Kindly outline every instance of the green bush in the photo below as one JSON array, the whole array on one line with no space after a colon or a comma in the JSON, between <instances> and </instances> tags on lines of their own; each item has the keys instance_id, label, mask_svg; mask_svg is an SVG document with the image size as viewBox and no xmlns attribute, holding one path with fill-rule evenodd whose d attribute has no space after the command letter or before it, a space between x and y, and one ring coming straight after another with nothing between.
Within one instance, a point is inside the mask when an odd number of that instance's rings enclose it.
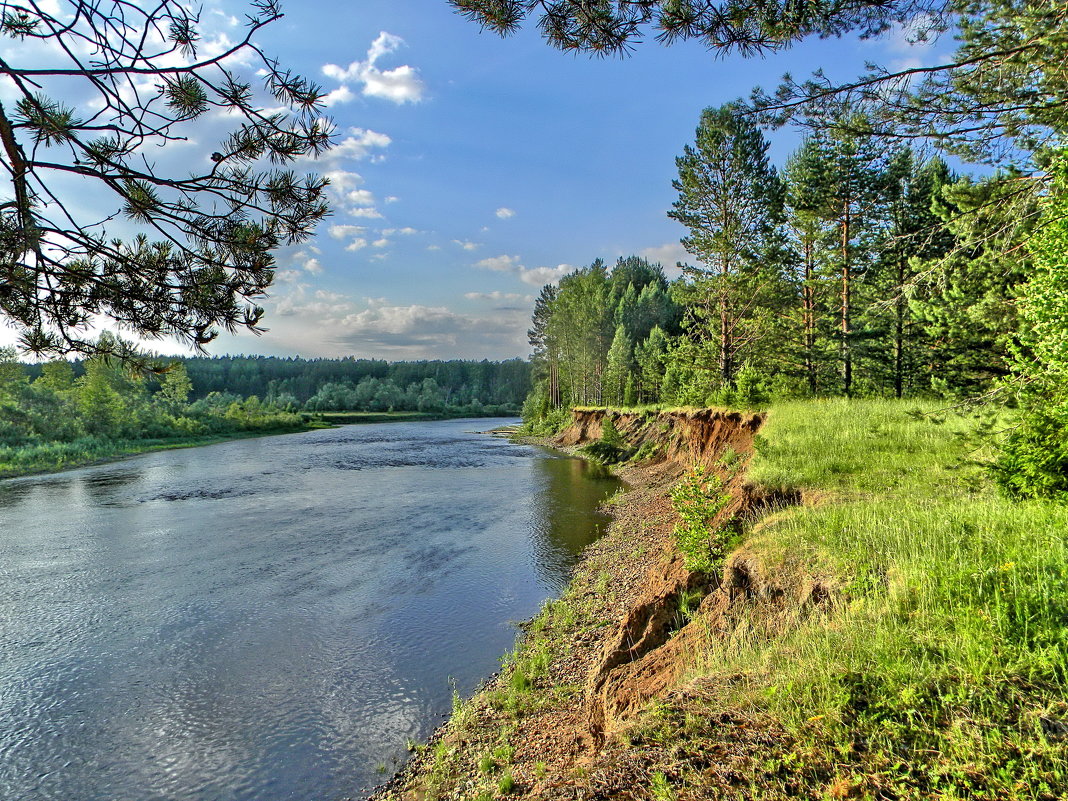
<instances>
[{"instance_id":1,"label":"green bush","mask_svg":"<svg viewBox=\"0 0 1068 801\"><path fill-rule=\"evenodd\" d=\"M625 443L612 418L606 415L602 424L602 434L601 439L582 448L584 454L606 465L616 464L627 459L631 454L631 450L625 447Z\"/></svg>"},{"instance_id":2,"label":"green bush","mask_svg":"<svg viewBox=\"0 0 1068 801\"><path fill-rule=\"evenodd\" d=\"M1068 502L1068 422L1064 405L1049 408L1036 407L1028 410L1006 439L994 469L994 476L1000 488L1013 498L1048 498Z\"/></svg>"},{"instance_id":3,"label":"green bush","mask_svg":"<svg viewBox=\"0 0 1068 801\"><path fill-rule=\"evenodd\" d=\"M726 506L730 499L719 477L699 465L686 474L672 491L673 506L680 519L673 532L677 545L684 554L687 566L690 570L711 572L717 569L726 553L729 542L726 530L715 523L715 518Z\"/></svg>"}]
</instances>

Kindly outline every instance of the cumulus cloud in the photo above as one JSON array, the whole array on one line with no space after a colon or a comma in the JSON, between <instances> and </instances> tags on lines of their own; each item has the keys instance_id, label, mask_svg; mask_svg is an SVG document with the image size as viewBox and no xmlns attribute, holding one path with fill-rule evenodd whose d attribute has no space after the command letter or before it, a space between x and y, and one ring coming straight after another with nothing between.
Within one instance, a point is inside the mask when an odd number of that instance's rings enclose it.
<instances>
[{"instance_id":1,"label":"cumulus cloud","mask_svg":"<svg viewBox=\"0 0 1068 801\"><path fill-rule=\"evenodd\" d=\"M425 86L417 69L408 64L385 70L379 68L378 63L381 59L394 53L404 45L404 39L383 30L371 45L364 60L353 61L347 68L332 64L323 65L322 72L342 85L327 96L336 95L336 102L346 102L355 96L348 88L349 84L359 85L362 95L385 99L397 104L418 103L424 98Z\"/></svg>"},{"instance_id":2,"label":"cumulus cloud","mask_svg":"<svg viewBox=\"0 0 1068 801\"><path fill-rule=\"evenodd\" d=\"M515 217L516 213L513 209L505 207L501 207L496 210L495 215L500 219L509 219Z\"/></svg>"},{"instance_id":3,"label":"cumulus cloud","mask_svg":"<svg viewBox=\"0 0 1068 801\"><path fill-rule=\"evenodd\" d=\"M348 130L346 137L327 152L327 158L331 160L364 160L372 156L376 150L380 150L389 146L392 142L391 138L385 134L371 130L357 127L353 127Z\"/></svg>"},{"instance_id":4,"label":"cumulus cloud","mask_svg":"<svg viewBox=\"0 0 1068 801\"><path fill-rule=\"evenodd\" d=\"M328 108L340 104L350 102L355 96L347 86L343 85L321 97L321 102L323 106Z\"/></svg>"},{"instance_id":5,"label":"cumulus cloud","mask_svg":"<svg viewBox=\"0 0 1068 801\"><path fill-rule=\"evenodd\" d=\"M375 197L371 191L362 187L364 180L358 173L340 169L327 170L324 175L330 182L328 193L333 207L353 217L372 218L381 218L381 214L377 211ZM331 235L343 239L347 234L338 235L333 231L356 227L336 225L331 227Z\"/></svg>"},{"instance_id":6,"label":"cumulus cloud","mask_svg":"<svg viewBox=\"0 0 1068 801\"><path fill-rule=\"evenodd\" d=\"M676 268L677 263L692 263L694 259L679 242L670 242L662 245L646 248L639 251L638 255L653 263L661 263L669 277L676 277L682 273Z\"/></svg>"},{"instance_id":7,"label":"cumulus cloud","mask_svg":"<svg viewBox=\"0 0 1068 801\"><path fill-rule=\"evenodd\" d=\"M347 212L350 216L358 218L377 219L382 219L383 215L375 208L370 207L366 208L359 208L349 209Z\"/></svg>"},{"instance_id":8,"label":"cumulus cloud","mask_svg":"<svg viewBox=\"0 0 1068 801\"><path fill-rule=\"evenodd\" d=\"M575 270L574 266L567 264L561 264L555 267L539 267L528 269L524 268L520 270L519 277L522 282L535 286L540 286L558 281L566 275Z\"/></svg>"},{"instance_id":9,"label":"cumulus cloud","mask_svg":"<svg viewBox=\"0 0 1068 801\"><path fill-rule=\"evenodd\" d=\"M561 264L555 267L542 266L533 268L525 267L518 256L510 255L503 255L480 260L475 263L475 267L500 272L514 273L522 282L532 285L537 286L555 282L575 269L571 264Z\"/></svg>"},{"instance_id":10,"label":"cumulus cloud","mask_svg":"<svg viewBox=\"0 0 1068 801\"><path fill-rule=\"evenodd\" d=\"M303 268L307 273L317 274L321 273L323 269L321 262L315 258L311 258L304 263Z\"/></svg>"},{"instance_id":11,"label":"cumulus cloud","mask_svg":"<svg viewBox=\"0 0 1068 801\"><path fill-rule=\"evenodd\" d=\"M522 269L519 256L502 255L500 256L486 258L476 262L475 266L484 269L501 272L506 272L517 271Z\"/></svg>"},{"instance_id":12,"label":"cumulus cloud","mask_svg":"<svg viewBox=\"0 0 1068 801\"><path fill-rule=\"evenodd\" d=\"M481 247L481 244L472 241L455 239L451 242L466 251L473 251Z\"/></svg>"},{"instance_id":13,"label":"cumulus cloud","mask_svg":"<svg viewBox=\"0 0 1068 801\"><path fill-rule=\"evenodd\" d=\"M364 226L348 225L332 225L329 229L330 236L336 239L346 239L352 236L357 236L363 234L366 230Z\"/></svg>"}]
</instances>

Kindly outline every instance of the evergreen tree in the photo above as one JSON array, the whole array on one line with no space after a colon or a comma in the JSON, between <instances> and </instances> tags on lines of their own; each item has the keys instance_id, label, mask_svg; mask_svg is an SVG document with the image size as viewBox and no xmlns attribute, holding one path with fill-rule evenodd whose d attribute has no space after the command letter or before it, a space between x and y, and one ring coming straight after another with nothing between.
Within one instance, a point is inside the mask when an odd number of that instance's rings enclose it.
<instances>
[{"instance_id":1,"label":"evergreen tree","mask_svg":"<svg viewBox=\"0 0 1068 801\"><path fill-rule=\"evenodd\" d=\"M810 137L788 160L784 169L786 232L793 251L793 262L796 266L795 281L799 306L796 340L799 344L801 372L809 394L816 395L825 385L828 360L826 341L826 310L830 276L826 268L828 260L826 253L827 241L821 198L828 179L822 144Z\"/></svg>"},{"instance_id":2,"label":"evergreen tree","mask_svg":"<svg viewBox=\"0 0 1068 801\"><path fill-rule=\"evenodd\" d=\"M919 266L932 276L924 293L909 304L923 330L925 385L937 392L956 396L980 394L1011 371L1012 350L1019 327L1016 298L1019 286L1031 275L1033 265L1027 243L1038 221L1038 202L1030 192L1021 192L1006 175L978 181L963 179L944 187L932 206L956 244L945 256L936 256Z\"/></svg>"},{"instance_id":3,"label":"evergreen tree","mask_svg":"<svg viewBox=\"0 0 1068 801\"><path fill-rule=\"evenodd\" d=\"M853 133L848 127L837 127L829 133L814 136L811 141L822 163L819 183L813 186L812 209L822 222L829 226L828 234L835 239L834 258L839 276L839 289L837 307L839 356L842 392L848 396L853 392L854 342L854 281L869 266L872 253L871 241L881 212L882 186L885 179L883 154L871 137L863 133ZM850 124L863 124L853 119Z\"/></svg>"},{"instance_id":4,"label":"evergreen tree","mask_svg":"<svg viewBox=\"0 0 1068 801\"><path fill-rule=\"evenodd\" d=\"M637 346L635 350L635 356L640 374L640 380L638 396L638 403L650 403L657 402L661 397L661 390L665 372L666 361L668 354L668 337L658 325L652 329L648 338Z\"/></svg>"},{"instance_id":5,"label":"evergreen tree","mask_svg":"<svg viewBox=\"0 0 1068 801\"><path fill-rule=\"evenodd\" d=\"M676 159L679 176L673 185L680 195L668 215L686 226L690 233L681 242L704 265L701 278L694 282L702 291L712 293L718 316L717 340L720 383L729 387L739 364L739 350L763 333L758 327L746 325L766 284L764 257L773 243L782 203L779 180L768 159L768 144L759 129L743 116L739 107L729 104L719 108L708 108L703 112L693 148L687 145L682 156ZM691 336L698 336L696 322L691 318Z\"/></svg>"},{"instance_id":6,"label":"evergreen tree","mask_svg":"<svg viewBox=\"0 0 1068 801\"><path fill-rule=\"evenodd\" d=\"M316 85L284 69L255 43L263 28L282 17L277 0L254 1L238 39L217 50L205 46L201 10L177 0L147 4L74 0L64 4L0 3L0 40L6 40L0 74L9 90L0 104L0 162L4 163L0 231L0 312L19 333L20 346L36 353L96 352L101 344L122 345L118 339L91 340L88 335L93 317L102 314L145 338L172 336L199 348L223 330L257 329L263 310L256 304L273 280L274 249L308 238L327 213L324 178L300 175L287 167L302 157L314 157L330 146L331 126L321 115L321 92ZM178 174L166 174L147 153L181 140L196 148L190 129L209 117L230 121L232 129L216 149L207 147ZM262 76L265 93L260 95L235 69L245 60ZM123 240L115 239L115 218L140 232ZM79 203L77 192L97 191L92 203ZM72 195L70 176L79 176ZM129 348L116 354L131 359Z\"/></svg>"},{"instance_id":7,"label":"evergreen tree","mask_svg":"<svg viewBox=\"0 0 1068 801\"><path fill-rule=\"evenodd\" d=\"M1024 325L1021 330L1022 348L1014 365L1017 379L1012 385L1022 408L1021 418L1009 434L998 464L1000 484L1011 494L1018 497L1046 497L1068 501L1068 157L1062 151L1055 162L1053 191L1043 202L1042 224L1028 246L1035 260L1031 277L1021 290L1019 308Z\"/></svg>"},{"instance_id":8,"label":"evergreen tree","mask_svg":"<svg viewBox=\"0 0 1068 801\"><path fill-rule=\"evenodd\" d=\"M867 371L879 387L890 386L895 397L901 398L908 392L924 389L922 362L926 352L923 327L908 299L919 295L918 279L925 265L941 261L955 245L955 240L934 210L945 187L954 180L946 163L938 158L919 160L909 148L899 148L889 160L884 185L884 233L869 281L875 291L873 301L862 315L866 337L862 344Z\"/></svg>"}]
</instances>

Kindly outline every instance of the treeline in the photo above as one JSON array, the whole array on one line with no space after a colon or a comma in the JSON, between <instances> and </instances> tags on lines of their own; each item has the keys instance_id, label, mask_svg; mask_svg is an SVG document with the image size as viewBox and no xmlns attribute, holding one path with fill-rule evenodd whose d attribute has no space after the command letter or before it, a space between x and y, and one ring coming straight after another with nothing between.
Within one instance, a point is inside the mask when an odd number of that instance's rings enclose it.
<instances>
[{"instance_id":1,"label":"treeline","mask_svg":"<svg viewBox=\"0 0 1068 801\"><path fill-rule=\"evenodd\" d=\"M498 362L461 360L393 362L357 358L313 359L254 356L224 356L182 359L193 386L193 398L204 397L213 392L233 393L245 397L256 396L282 408L316 411L415 411L472 415L517 414L531 386L531 365L519 359Z\"/></svg>"},{"instance_id":2,"label":"treeline","mask_svg":"<svg viewBox=\"0 0 1068 801\"><path fill-rule=\"evenodd\" d=\"M519 359L498 362L461 360L393 362L369 359L312 359L257 356L223 356L164 359L163 363L181 363L191 384L190 399L201 400L217 394L216 404L255 397L271 407L292 412L356 411L377 412L403 411L460 416L518 415L531 386L531 364ZM76 361L71 364L76 378L84 374L87 362ZM42 365L25 365L29 377L40 377Z\"/></svg>"},{"instance_id":3,"label":"treeline","mask_svg":"<svg viewBox=\"0 0 1068 801\"><path fill-rule=\"evenodd\" d=\"M50 469L116 455L161 443L254 432L295 430L305 426L301 415L264 403L256 397L244 398L216 393L195 401L190 399L192 386L184 367L179 364L156 376L116 360L99 357L75 365L63 359L30 368L18 362L13 349L0 349L0 475L39 469Z\"/></svg>"},{"instance_id":4,"label":"treeline","mask_svg":"<svg viewBox=\"0 0 1068 801\"><path fill-rule=\"evenodd\" d=\"M689 230L682 244L697 258L669 283L660 268L636 257L621 259L610 271L599 260L544 288L535 305L531 335L536 384L524 410L528 419L543 420L574 404L757 404L773 398L832 396L969 396L981 392L1012 371L1017 328L1016 295L1029 270L1025 225L999 226L991 218L1012 186L999 175L982 181L957 175L939 158L926 158L908 147L889 147L846 126L813 134L779 171L768 162L768 144L760 131L731 105L704 111L695 142L677 161L679 197L670 214Z\"/></svg>"}]
</instances>

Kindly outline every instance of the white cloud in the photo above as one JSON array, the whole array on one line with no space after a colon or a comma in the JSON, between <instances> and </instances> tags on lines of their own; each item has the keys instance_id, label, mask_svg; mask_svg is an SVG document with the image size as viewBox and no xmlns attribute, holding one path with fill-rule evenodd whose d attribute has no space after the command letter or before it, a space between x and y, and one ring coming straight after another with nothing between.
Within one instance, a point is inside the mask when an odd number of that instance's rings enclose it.
<instances>
[{"instance_id":1,"label":"white cloud","mask_svg":"<svg viewBox=\"0 0 1068 801\"><path fill-rule=\"evenodd\" d=\"M575 269L571 264L561 264L555 267L546 266L531 268L525 267L518 256L510 255L502 255L479 260L474 266L484 269L500 272L509 272L515 274L522 282L537 286L555 282Z\"/></svg>"},{"instance_id":2,"label":"white cloud","mask_svg":"<svg viewBox=\"0 0 1068 801\"><path fill-rule=\"evenodd\" d=\"M340 104L350 102L355 96L347 86L341 85L336 89L328 93L321 98L322 105L328 108Z\"/></svg>"},{"instance_id":3,"label":"white cloud","mask_svg":"<svg viewBox=\"0 0 1068 801\"><path fill-rule=\"evenodd\" d=\"M500 219L509 219L515 217L516 213L513 209L505 207L501 207L496 210L495 215Z\"/></svg>"},{"instance_id":4,"label":"white cloud","mask_svg":"<svg viewBox=\"0 0 1068 801\"><path fill-rule=\"evenodd\" d=\"M639 250L638 255L652 262L661 264L669 277L676 277L682 273L676 267L677 262L692 263L694 259L679 242L669 243Z\"/></svg>"},{"instance_id":5,"label":"white cloud","mask_svg":"<svg viewBox=\"0 0 1068 801\"><path fill-rule=\"evenodd\" d=\"M519 275L521 281L534 286L541 286L550 283L554 283L575 270L574 266L567 264L561 264L555 267L538 267L529 269L521 268Z\"/></svg>"},{"instance_id":6,"label":"white cloud","mask_svg":"<svg viewBox=\"0 0 1068 801\"><path fill-rule=\"evenodd\" d=\"M349 243L345 248L346 251L355 252L360 250L368 246L368 241L364 238L356 238Z\"/></svg>"},{"instance_id":7,"label":"white cloud","mask_svg":"<svg viewBox=\"0 0 1068 801\"><path fill-rule=\"evenodd\" d=\"M523 269L518 256L501 255L499 256L486 258L476 262L475 266L484 269L501 272L508 272Z\"/></svg>"},{"instance_id":8,"label":"white cloud","mask_svg":"<svg viewBox=\"0 0 1068 801\"><path fill-rule=\"evenodd\" d=\"M375 197L370 190L358 188L365 181L359 174L344 170L336 169L325 172L323 176L330 180L328 192L334 208L343 211L351 217L372 218L382 218L375 207ZM340 225L331 226L331 235L341 239L350 234L334 234L335 229L339 231L347 227Z\"/></svg>"},{"instance_id":9,"label":"white cloud","mask_svg":"<svg viewBox=\"0 0 1068 801\"><path fill-rule=\"evenodd\" d=\"M348 225L332 225L329 229L330 236L336 239L345 239L354 236L362 235L366 230L364 226Z\"/></svg>"},{"instance_id":10,"label":"white cloud","mask_svg":"<svg viewBox=\"0 0 1068 801\"><path fill-rule=\"evenodd\" d=\"M396 196L389 196L385 198L385 203L390 204L394 203L399 202L400 198Z\"/></svg>"},{"instance_id":11,"label":"white cloud","mask_svg":"<svg viewBox=\"0 0 1068 801\"><path fill-rule=\"evenodd\" d=\"M405 65L392 70L380 72L373 68L368 69L364 77L365 83L364 94L383 98L398 104L409 102L414 103L421 101L424 90L424 86L415 68Z\"/></svg>"},{"instance_id":12,"label":"white cloud","mask_svg":"<svg viewBox=\"0 0 1068 801\"><path fill-rule=\"evenodd\" d=\"M419 230L412 227L405 227L403 228L391 228L382 230L381 233L384 236L400 235L405 236L413 236L421 233Z\"/></svg>"},{"instance_id":13,"label":"white cloud","mask_svg":"<svg viewBox=\"0 0 1068 801\"><path fill-rule=\"evenodd\" d=\"M387 247L391 244L391 240L385 237L383 237L373 242L372 246L379 249Z\"/></svg>"},{"instance_id":14,"label":"white cloud","mask_svg":"<svg viewBox=\"0 0 1068 801\"><path fill-rule=\"evenodd\" d=\"M425 91L425 86L417 69L408 64L382 71L378 66L379 59L394 53L404 45L404 40L383 30L371 45L364 61L354 61L344 68L334 64L325 64L322 69L325 75L338 81L342 85L329 95L343 96L339 93L344 90L347 95L344 100L339 99L335 102L346 102L355 96L346 86L350 83L362 85L361 91L363 95L385 99L398 104L421 102Z\"/></svg>"},{"instance_id":15,"label":"white cloud","mask_svg":"<svg viewBox=\"0 0 1068 801\"><path fill-rule=\"evenodd\" d=\"M320 261L315 258L311 258L304 263L303 268L307 273L318 274L322 273L323 269Z\"/></svg>"},{"instance_id":16,"label":"white cloud","mask_svg":"<svg viewBox=\"0 0 1068 801\"><path fill-rule=\"evenodd\" d=\"M481 247L481 243L477 243L471 241L454 239L452 242L466 251L473 251Z\"/></svg>"},{"instance_id":17,"label":"white cloud","mask_svg":"<svg viewBox=\"0 0 1068 801\"><path fill-rule=\"evenodd\" d=\"M371 157L373 149L382 149L388 147L392 142L391 138L385 134L367 129L353 127L348 130L349 135L327 152L328 159L337 160L344 159L361 160Z\"/></svg>"},{"instance_id":18,"label":"white cloud","mask_svg":"<svg viewBox=\"0 0 1068 801\"><path fill-rule=\"evenodd\" d=\"M374 205L375 201L373 193L365 189L353 190L345 194L344 199L355 206L365 207Z\"/></svg>"}]
</instances>

